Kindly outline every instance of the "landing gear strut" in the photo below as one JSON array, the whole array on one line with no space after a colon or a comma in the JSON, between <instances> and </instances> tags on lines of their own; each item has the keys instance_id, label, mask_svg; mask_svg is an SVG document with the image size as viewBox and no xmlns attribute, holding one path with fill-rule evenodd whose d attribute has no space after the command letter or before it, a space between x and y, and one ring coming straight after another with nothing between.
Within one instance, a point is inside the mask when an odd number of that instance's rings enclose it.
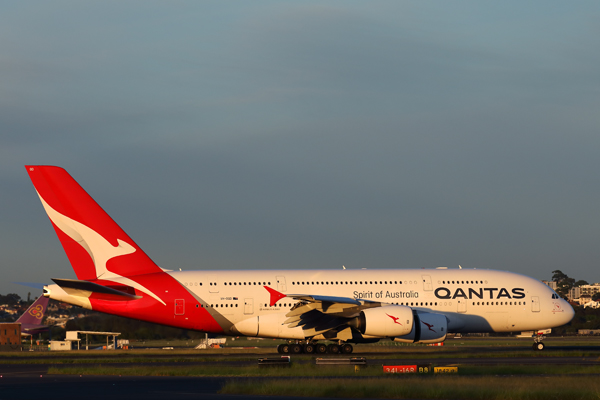
<instances>
[{"instance_id":1,"label":"landing gear strut","mask_svg":"<svg viewBox=\"0 0 600 400\"><path fill-rule=\"evenodd\" d=\"M545 337L543 334L534 334L534 337L533 350L537 351L541 351L544 350L545 346L546 345L542 342Z\"/></svg>"}]
</instances>

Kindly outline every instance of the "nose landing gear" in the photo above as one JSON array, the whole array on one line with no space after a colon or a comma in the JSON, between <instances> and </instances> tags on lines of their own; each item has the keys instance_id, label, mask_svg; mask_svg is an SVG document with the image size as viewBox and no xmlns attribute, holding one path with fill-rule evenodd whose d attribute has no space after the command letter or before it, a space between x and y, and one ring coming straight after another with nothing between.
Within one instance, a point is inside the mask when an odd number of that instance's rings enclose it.
<instances>
[{"instance_id":1,"label":"nose landing gear","mask_svg":"<svg viewBox=\"0 0 600 400\"><path fill-rule=\"evenodd\" d=\"M539 333L535 334L534 332L534 337L533 350L537 351L541 351L544 350L545 346L545 343L544 345L543 341L545 338L545 336L543 334Z\"/></svg>"}]
</instances>

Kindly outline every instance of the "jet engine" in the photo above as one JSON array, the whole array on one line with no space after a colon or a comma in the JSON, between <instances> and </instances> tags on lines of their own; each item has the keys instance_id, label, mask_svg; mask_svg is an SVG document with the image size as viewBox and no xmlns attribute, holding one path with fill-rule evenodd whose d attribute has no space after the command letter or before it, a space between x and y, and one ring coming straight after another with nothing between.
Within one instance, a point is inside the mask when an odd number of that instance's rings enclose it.
<instances>
[{"instance_id":1,"label":"jet engine","mask_svg":"<svg viewBox=\"0 0 600 400\"><path fill-rule=\"evenodd\" d=\"M413 313L411 307L393 305L366 309L360 312L359 316L352 320L349 325L365 335L377 337L395 337L409 334L413 329Z\"/></svg>"},{"instance_id":2,"label":"jet engine","mask_svg":"<svg viewBox=\"0 0 600 400\"><path fill-rule=\"evenodd\" d=\"M414 326L411 332L406 335L399 335L392 340L392 341L410 343L437 343L442 342L445 340L447 333L447 320L445 316L440 314L414 311Z\"/></svg>"}]
</instances>

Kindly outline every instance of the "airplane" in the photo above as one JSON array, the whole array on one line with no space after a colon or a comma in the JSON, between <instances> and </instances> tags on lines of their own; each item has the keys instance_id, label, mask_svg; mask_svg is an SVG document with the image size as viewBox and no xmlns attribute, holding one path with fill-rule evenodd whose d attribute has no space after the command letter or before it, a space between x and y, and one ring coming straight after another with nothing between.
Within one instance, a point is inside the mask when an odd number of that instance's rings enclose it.
<instances>
[{"instance_id":1,"label":"airplane","mask_svg":"<svg viewBox=\"0 0 600 400\"><path fill-rule=\"evenodd\" d=\"M388 340L411 343L442 343L449 333L483 333L533 331L561 326L572 320L574 309L549 287L538 280L512 272L477 269L437 269L249 270L176 271L159 268L147 255L63 168L52 166L26 165L28 174L78 279L52 279L55 284L44 286L44 296L92 310L180 328L222 335L286 339L277 349L279 353L352 353L354 344ZM533 349L544 350L543 336L534 335Z\"/></svg>"},{"instance_id":2,"label":"airplane","mask_svg":"<svg viewBox=\"0 0 600 400\"><path fill-rule=\"evenodd\" d=\"M21 336L31 336L40 333L47 332L51 326L41 324L49 302L49 298L45 296L39 296L36 300L15 322L21 324Z\"/></svg>"}]
</instances>

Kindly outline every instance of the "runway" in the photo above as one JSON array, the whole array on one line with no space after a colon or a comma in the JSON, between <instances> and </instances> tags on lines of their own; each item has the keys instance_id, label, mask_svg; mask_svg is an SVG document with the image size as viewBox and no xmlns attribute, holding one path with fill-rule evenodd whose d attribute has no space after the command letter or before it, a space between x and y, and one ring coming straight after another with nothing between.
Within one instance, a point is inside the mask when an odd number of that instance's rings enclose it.
<instances>
[{"instance_id":1,"label":"runway","mask_svg":"<svg viewBox=\"0 0 600 400\"><path fill-rule=\"evenodd\" d=\"M126 377L104 376L85 376L81 378L77 376L47 375L37 376L22 375L18 376L3 376L0 383L0 399L4 400L27 399L87 399L145 399L150 400L167 399L188 399L201 397L208 399L226 399L233 396L222 396L216 394L224 383L224 378L192 378L170 377Z\"/></svg>"}]
</instances>

